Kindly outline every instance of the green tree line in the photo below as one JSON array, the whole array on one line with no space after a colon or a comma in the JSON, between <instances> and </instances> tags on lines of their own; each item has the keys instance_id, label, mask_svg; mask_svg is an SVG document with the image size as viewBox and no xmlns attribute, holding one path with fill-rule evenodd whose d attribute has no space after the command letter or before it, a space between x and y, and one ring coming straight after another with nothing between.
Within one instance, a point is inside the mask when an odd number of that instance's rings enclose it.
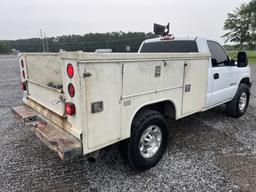
<instances>
[{"instance_id":1,"label":"green tree line","mask_svg":"<svg viewBox=\"0 0 256 192\"><path fill-rule=\"evenodd\" d=\"M55 37L46 38L42 39L38 38L25 39L9 41L4 42L9 45L10 48L22 51L23 52L39 52L43 51L43 44L44 42L44 47L46 51L53 52L57 52L61 49L68 51L72 51L81 50L89 52L93 52L97 49L112 49L113 52L126 52L127 50L131 52L137 52L142 41L146 39L157 37L153 33L133 32L113 32L109 33L90 33L83 35L67 35ZM129 49L126 48L129 47Z\"/></svg>"},{"instance_id":2,"label":"green tree line","mask_svg":"<svg viewBox=\"0 0 256 192\"><path fill-rule=\"evenodd\" d=\"M240 50L245 48L250 49L255 49L256 47L256 0L253 0L248 3L245 3L235 9L232 13L228 13L228 17L225 22L224 26L224 30L228 31L223 35L223 38L225 38L226 42L232 42L237 44L238 45L236 47Z\"/></svg>"},{"instance_id":3,"label":"green tree line","mask_svg":"<svg viewBox=\"0 0 256 192\"><path fill-rule=\"evenodd\" d=\"M0 41L0 53L9 53L11 50L11 48L8 42L2 41Z\"/></svg>"}]
</instances>

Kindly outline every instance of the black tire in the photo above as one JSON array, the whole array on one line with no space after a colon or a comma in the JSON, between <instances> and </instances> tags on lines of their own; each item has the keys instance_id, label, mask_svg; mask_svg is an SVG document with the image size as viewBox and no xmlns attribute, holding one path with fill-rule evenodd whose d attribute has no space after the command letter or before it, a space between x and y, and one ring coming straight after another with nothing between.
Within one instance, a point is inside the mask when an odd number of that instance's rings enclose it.
<instances>
[{"instance_id":1,"label":"black tire","mask_svg":"<svg viewBox=\"0 0 256 192\"><path fill-rule=\"evenodd\" d=\"M133 121L131 130L131 134L130 138L120 143L121 154L124 159L128 161L132 168L136 170L142 171L150 168L155 166L159 161L162 157L165 151L167 143L167 124L164 117L159 112L151 110L145 110L138 113L135 117ZM146 158L141 155L140 148L140 141L144 131L152 125L156 126L160 129L162 134L162 138L158 149L155 154L151 157L150 158Z\"/></svg>"},{"instance_id":2,"label":"black tire","mask_svg":"<svg viewBox=\"0 0 256 192\"><path fill-rule=\"evenodd\" d=\"M244 115L248 107L250 98L250 88L245 84L240 84L238 88L237 92L235 96L231 101L226 104L226 112L229 116L237 118L242 116L243 115ZM239 108L239 104L240 98L243 93L246 93L246 104L242 110Z\"/></svg>"}]
</instances>

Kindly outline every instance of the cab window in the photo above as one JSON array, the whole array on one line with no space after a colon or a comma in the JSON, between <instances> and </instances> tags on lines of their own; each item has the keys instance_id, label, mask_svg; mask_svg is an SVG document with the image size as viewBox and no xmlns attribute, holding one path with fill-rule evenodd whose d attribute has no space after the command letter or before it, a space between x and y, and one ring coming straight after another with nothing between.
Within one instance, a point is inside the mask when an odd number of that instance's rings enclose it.
<instances>
[{"instance_id":1,"label":"cab window","mask_svg":"<svg viewBox=\"0 0 256 192\"><path fill-rule=\"evenodd\" d=\"M209 48L210 54L211 52L212 66L215 67L219 67L229 65L229 59L227 55L222 46L215 42L211 41L207 41L207 43Z\"/></svg>"},{"instance_id":2,"label":"cab window","mask_svg":"<svg viewBox=\"0 0 256 192\"><path fill-rule=\"evenodd\" d=\"M194 52L198 52L198 49L197 44L195 40L173 40L169 41L161 41L144 43L140 51L142 53L157 53L161 52L162 53L185 53Z\"/></svg>"}]
</instances>

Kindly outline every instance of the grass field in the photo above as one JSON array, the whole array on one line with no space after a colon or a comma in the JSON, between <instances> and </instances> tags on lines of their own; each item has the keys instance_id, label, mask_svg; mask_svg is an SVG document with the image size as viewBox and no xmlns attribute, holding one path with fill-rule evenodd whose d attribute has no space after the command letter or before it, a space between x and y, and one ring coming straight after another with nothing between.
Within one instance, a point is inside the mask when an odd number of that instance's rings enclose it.
<instances>
[{"instance_id":1,"label":"grass field","mask_svg":"<svg viewBox=\"0 0 256 192\"><path fill-rule=\"evenodd\" d=\"M249 64L256 64L256 51L248 51L247 53L249 61ZM228 51L229 56L233 59L236 59L237 57L237 55L238 51Z\"/></svg>"}]
</instances>

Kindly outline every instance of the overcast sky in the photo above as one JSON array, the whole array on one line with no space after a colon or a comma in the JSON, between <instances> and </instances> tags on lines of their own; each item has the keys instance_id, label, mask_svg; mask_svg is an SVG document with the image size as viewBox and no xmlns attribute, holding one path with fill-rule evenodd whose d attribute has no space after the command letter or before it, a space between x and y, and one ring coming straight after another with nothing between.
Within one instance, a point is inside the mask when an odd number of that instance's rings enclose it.
<instances>
[{"instance_id":1,"label":"overcast sky","mask_svg":"<svg viewBox=\"0 0 256 192\"><path fill-rule=\"evenodd\" d=\"M223 25L228 13L244 2L249 2L249 0L0 0L0 39L15 39L35 37L39 37L39 31L41 27L48 36L66 35L69 34L83 34L91 32L103 32L122 31L126 32L130 31L151 32L153 29L153 22L164 24L171 23L171 32L178 36L201 36L216 39L222 41L220 37L224 33L223 29Z\"/></svg>"}]
</instances>

